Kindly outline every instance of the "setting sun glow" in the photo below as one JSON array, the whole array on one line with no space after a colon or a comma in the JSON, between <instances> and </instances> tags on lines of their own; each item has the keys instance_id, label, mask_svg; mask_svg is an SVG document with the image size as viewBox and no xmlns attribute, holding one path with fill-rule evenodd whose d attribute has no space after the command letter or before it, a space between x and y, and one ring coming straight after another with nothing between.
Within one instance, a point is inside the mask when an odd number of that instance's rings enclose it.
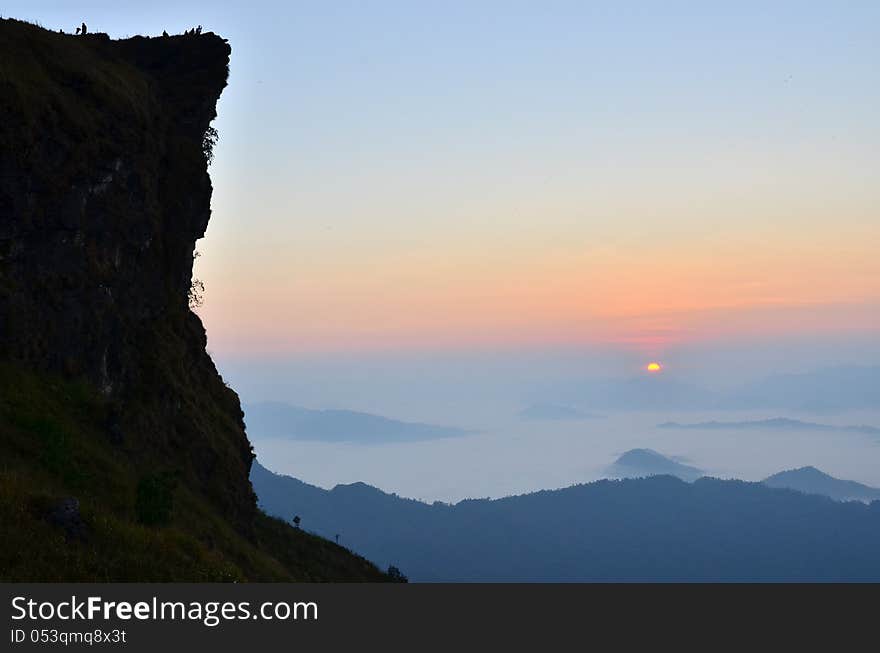
<instances>
[{"instance_id":1,"label":"setting sun glow","mask_svg":"<svg viewBox=\"0 0 880 653\"><path fill-rule=\"evenodd\" d=\"M662 369L662 365L656 362L651 362L646 367L647 371L654 373L660 372Z\"/></svg>"}]
</instances>

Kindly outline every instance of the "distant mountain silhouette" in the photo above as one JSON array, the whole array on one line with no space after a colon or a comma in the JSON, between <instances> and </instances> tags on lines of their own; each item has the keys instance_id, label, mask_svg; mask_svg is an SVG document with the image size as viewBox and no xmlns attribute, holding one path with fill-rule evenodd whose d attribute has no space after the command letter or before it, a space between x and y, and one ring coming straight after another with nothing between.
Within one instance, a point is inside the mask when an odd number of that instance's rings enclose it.
<instances>
[{"instance_id":1,"label":"distant mountain silhouette","mask_svg":"<svg viewBox=\"0 0 880 653\"><path fill-rule=\"evenodd\" d=\"M532 404L519 412L519 417L526 420L543 421L574 421L594 419L601 419L605 416L582 411L576 408L570 406L554 404Z\"/></svg>"},{"instance_id":2,"label":"distant mountain silhouette","mask_svg":"<svg viewBox=\"0 0 880 653\"><path fill-rule=\"evenodd\" d=\"M767 376L725 392L714 392L700 386L680 380L665 372L652 376L645 375L624 379L588 379L572 382L558 383L539 391L540 401L552 404L575 405L598 411L739 410L790 410L817 413L835 413L850 410L872 409L880 406L880 366L840 366L820 369L800 374L787 374Z\"/></svg>"},{"instance_id":3,"label":"distant mountain silhouette","mask_svg":"<svg viewBox=\"0 0 880 653\"><path fill-rule=\"evenodd\" d=\"M294 514L302 516L302 527L332 538L339 533L341 544L384 566L392 564L417 581L880 581L880 504L840 503L827 498L753 483L702 478L690 484L669 476L592 483L494 500L467 500L454 504L428 504L398 497L360 483L324 490L271 472L254 463L251 480L264 510L288 519Z\"/></svg>"},{"instance_id":4,"label":"distant mountain silhouette","mask_svg":"<svg viewBox=\"0 0 880 653\"><path fill-rule=\"evenodd\" d=\"M640 410L688 410L715 406L719 400L714 394L698 386L680 381L666 374L660 374L655 376L644 376L625 379L610 379L586 380L560 387L552 391L552 403L569 403L583 406L592 410L620 410L625 411Z\"/></svg>"},{"instance_id":5,"label":"distant mountain silhouette","mask_svg":"<svg viewBox=\"0 0 880 653\"><path fill-rule=\"evenodd\" d=\"M659 475L671 475L686 481L692 481L704 475L702 470L676 461L650 449L633 449L622 454L607 470L610 476L620 478L635 478Z\"/></svg>"},{"instance_id":6,"label":"distant mountain silhouette","mask_svg":"<svg viewBox=\"0 0 880 653\"><path fill-rule=\"evenodd\" d=\"M880 428L864 425L849 425L837 426L780 417L767 419L740 421L710 421L694 423L665 422L657 425L658 428L711 430L716 429L770 429L816 431L841 431L856 432L871 435L880 435Z\"/></svg>"},{"instance_id":7,"label":"distant mountain silhouette","mask_svg":"<svg viewBox=\"0 0 880 653\"><path fill-rule=\"evenodd\" d=\"M837 479L812 466L808 466L796 469L780 472L769 477L762 482L766 485L772 487L793 489L804 493L822 495L840 501L848 501L855 500L868 502L880 499L880 489L875 488L853 481Z\"/></svg>"},{"instance_id":8,"label":"distant mountain silhouette","mask_svg":"<svg viewBox=\"0 0 880 653\"><path fill-rule=\"evenodd\" d=\"M470 434L466 429L395 420L367 413L345 410L313 410L278 402L262 402L245 406L245 421L250 438L280 438L329 442L346 442L364 444L417 441L464 436Z\"/></svg>"},{"instance_id":9,"label":"distant mountain silhouette","mask_svg":"<svg viewBox=\"0 0 880 653\"><path fill-rule=\"evenodd\" d=\"M774 375L749 384L735 391L725 398L724 405L733 408L785 408L817 413L827 413L853 410L877 408L880 404L880 366L838 366L797 374Z\"/></svg>"}]
</instances>

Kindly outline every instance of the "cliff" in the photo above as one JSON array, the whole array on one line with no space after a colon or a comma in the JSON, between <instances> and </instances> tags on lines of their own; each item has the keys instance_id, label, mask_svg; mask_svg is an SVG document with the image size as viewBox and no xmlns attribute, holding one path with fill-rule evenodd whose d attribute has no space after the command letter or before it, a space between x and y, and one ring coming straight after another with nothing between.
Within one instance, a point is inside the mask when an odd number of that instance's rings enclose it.
<instances>
[{"instance_id":1,"label":"cliff","mask_svg":"<svg viewBox=\"0 0 880 653\"><path fill-rule=\"evenodd\" d=\"M249 548L270 537L283 547L283 525L274 524L268 536L248 478L253 456L237 394L224 383L206 351L205 329L188 304L195 244L204 234L209 220L212 186L207 170L210 145L205 141L218 99L227 82L230 45L216 34L111 40L101 33L80 37L51 32L23 22L3 19L0 23L0 342L2 455L6 458L2 489L7 518L33 518L36 530L51 527L59 498L69 494L94 521L112 517L150 532L150 503L175 504L172 512L159 505L157 523L166 520L198 541L199 555L223 559L233 577L265 577L247 557ZM67 531L59 550L67 556L76 545ZM101 541L95 524L83 517L93 543ZM272 552L272 575L288 577ZM357 575L379 575L362 560ZM84 568L98 570L100 563L83 559ZM344 568L348 563L342 550L335 552Z\"/></svg>"}]
</instances>

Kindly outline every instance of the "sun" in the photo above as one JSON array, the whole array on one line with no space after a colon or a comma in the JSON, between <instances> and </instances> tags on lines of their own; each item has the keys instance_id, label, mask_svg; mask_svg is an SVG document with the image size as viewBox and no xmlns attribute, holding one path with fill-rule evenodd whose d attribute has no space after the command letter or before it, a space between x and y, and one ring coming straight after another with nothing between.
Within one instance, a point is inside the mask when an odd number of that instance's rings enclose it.
<instances>
[{"instance_id":1,"label":"sun","mask_svg":"<svg viewBox=\"0 0 880 653\"><path fill-rule=\"evenodd\" d=\"M661 364L657 362L650 362L646 367L647 371L654 373L658 373L663 369Z\"/></svg>"}]
</instances>

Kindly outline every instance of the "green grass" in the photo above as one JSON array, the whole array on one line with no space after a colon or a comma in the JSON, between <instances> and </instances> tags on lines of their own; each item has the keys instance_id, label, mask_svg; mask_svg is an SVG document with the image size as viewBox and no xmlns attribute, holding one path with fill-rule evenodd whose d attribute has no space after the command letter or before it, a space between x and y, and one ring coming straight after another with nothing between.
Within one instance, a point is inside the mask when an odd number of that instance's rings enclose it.
<instances>
[{"instance_id":1,"label":"green grass","mask_svg":"<svg viewBox=\"0 0 880 653\"><path fill-rule=\"evenodd\" d=\"M111 443L102 427L108 410L101 397L87 386L0 363L0 524L0 581L284 581L387 580L371 563L328 541L256 511L249 534L239 533L191 488L178 482L174 487L172 506L164 524L146 525L138 515L138 487L149 474L163 474L163 464L131 459L124 449ZM53 506L66 497L78 498L87 531L86 538L67 540L64 530L46 519Z\"/></svg>"},{"instance_id":2,"label":"green grass","mask_svg":"<svg viewBox=\"0 0 880 653\"><path fill-rule=\"evenodd\" d=\"M0 61L0 80L12 108L25 117L36 115L35 106L52 107L57 118L64 121L68 128L88 134L103 133L96 121L101 115L89 109L98 103L117 114L130 115L134 119L144 119L149 103L149 91L142 76L122 61L105 61L94 56L95 43L71 35L55 33L25 22L8 19L0 22L0 37L8 42L4 45L5 56ZM54 82L60 78L66 80L66 86L60 86Z\"/></svg>"}]
</instances>

